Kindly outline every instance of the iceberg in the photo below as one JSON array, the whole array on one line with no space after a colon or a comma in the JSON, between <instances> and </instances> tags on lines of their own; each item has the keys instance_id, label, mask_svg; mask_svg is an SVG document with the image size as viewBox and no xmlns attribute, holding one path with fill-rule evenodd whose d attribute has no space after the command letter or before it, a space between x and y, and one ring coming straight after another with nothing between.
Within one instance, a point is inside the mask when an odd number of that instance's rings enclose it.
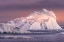
<instances>
[{"instance_id":1,"label":"iceberg","mask_svg":"<svg viewBox=\"0 0 64 42\"><path fill-rule=\"evenodd\" d=\"M58 24L56 21L56 17L54 13L51 11L45 10L47 9L41 9L43 10L36 12L38 11L35 11L29 15L25 17L17 18L13 20L9 21L6 23L1 23L0 26L0 32L8 32L21 33L30 32L26 30L44 30L49 29L47 30L53 29L51 30L58 29L62 29ZM18 27L18 28L17 29L17 27Z\"/></svg>"}]
</instances>

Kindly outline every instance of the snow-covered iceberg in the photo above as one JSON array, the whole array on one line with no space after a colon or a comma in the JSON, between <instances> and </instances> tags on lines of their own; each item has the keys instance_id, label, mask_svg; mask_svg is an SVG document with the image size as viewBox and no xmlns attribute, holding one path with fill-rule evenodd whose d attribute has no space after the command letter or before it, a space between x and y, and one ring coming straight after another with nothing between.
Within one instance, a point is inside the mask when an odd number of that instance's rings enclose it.
<instances>
[{"instance_id":1,"label":"snow-covered iceberg","mask_svg":"<svg viewBox=\"0 0 64 42\"><path fill-rule=\"evenodd\" d=\"M42 11L39 11L37 12L37 11L35 11L29 15L25 17L17 18L16 19L7 22L7 23L3 23L2 25L0 25L0 30L2 33L3 31L10 32L12 31L12 32L16 32L19 31L19 32L27 31L27 30L63 29L57 24L57 22L56 22L56 17L55 14L52 11L48 11L49 10L43 9ZM18 30L18 28L20 28L20 30ZM3 28L6 28L6 29L3 29ZM17 29L16 27L18 27ZM4 24L5 24L5 25ZM3 25L3 26L2 26ZM15 28L16 28L16 29ZM15 30L15 31L14 31Z\"/></svg>"}]
</instances>

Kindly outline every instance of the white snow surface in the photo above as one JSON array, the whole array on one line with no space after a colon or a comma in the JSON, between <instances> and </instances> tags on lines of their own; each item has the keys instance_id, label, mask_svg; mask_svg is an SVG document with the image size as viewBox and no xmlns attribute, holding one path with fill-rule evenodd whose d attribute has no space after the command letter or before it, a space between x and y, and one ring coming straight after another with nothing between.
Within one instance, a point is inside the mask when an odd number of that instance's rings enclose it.
<instances>
[{"instance_id":1,"label":"white snow surface","mask_svg":"<svg viewBox=\"0 0 64 42\"><path fill-rule=\"evenodd\" d=\"M17 18L13 20L9 21L6 23L1 23L0 26L0 32L6 31L7 32L17 32L19 33L22 32L20 33L25 32L29 32L26 30L41 30L39 29L44 30L46 29L44 28L51 29L63 29L57 24L56 20L56 17L54 13L51 11L49 11L45 9L42 10L37 12L38 11L35 11L29 15L25 17Z\"/></svg>"}]
</instances>

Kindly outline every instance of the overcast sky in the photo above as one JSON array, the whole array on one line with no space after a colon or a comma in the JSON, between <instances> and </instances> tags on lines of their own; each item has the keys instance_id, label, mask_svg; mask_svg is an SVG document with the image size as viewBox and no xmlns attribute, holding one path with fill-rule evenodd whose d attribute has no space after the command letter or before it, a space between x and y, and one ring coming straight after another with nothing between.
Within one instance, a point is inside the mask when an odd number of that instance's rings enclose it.
<instances>
[{"instance_id":1,"label":"overcast sky","mask_svg":"<svg viewBox=\"0 0 64 42\"><path fill-rule=\"evenodd\" d=\"M64 0L0 0L0 10L4 10L13 9L32 9L37 8L35 9L40 8L55 8L53 9L58 8L63 8L64 6Z\"/></svg>"}]
</instances>

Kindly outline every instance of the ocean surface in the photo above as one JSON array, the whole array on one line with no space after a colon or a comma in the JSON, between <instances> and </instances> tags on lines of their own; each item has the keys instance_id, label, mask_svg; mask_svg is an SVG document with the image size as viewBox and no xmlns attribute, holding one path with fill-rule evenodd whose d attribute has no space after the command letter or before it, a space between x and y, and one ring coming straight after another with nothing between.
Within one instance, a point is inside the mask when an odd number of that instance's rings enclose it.
<instances>
[{"instance_id":1,"label":"ocean surface","mask_svg":"<svg viewBox=\"0 0 64 42\"><path fill-rule=\"evenodd\" d=\"M64 34L60 33L56 34L42 34L38 35L40 34L34 35L12 35L4 34L0 34L0 42L64 42Z\"/></svg>"}]
</instances>

